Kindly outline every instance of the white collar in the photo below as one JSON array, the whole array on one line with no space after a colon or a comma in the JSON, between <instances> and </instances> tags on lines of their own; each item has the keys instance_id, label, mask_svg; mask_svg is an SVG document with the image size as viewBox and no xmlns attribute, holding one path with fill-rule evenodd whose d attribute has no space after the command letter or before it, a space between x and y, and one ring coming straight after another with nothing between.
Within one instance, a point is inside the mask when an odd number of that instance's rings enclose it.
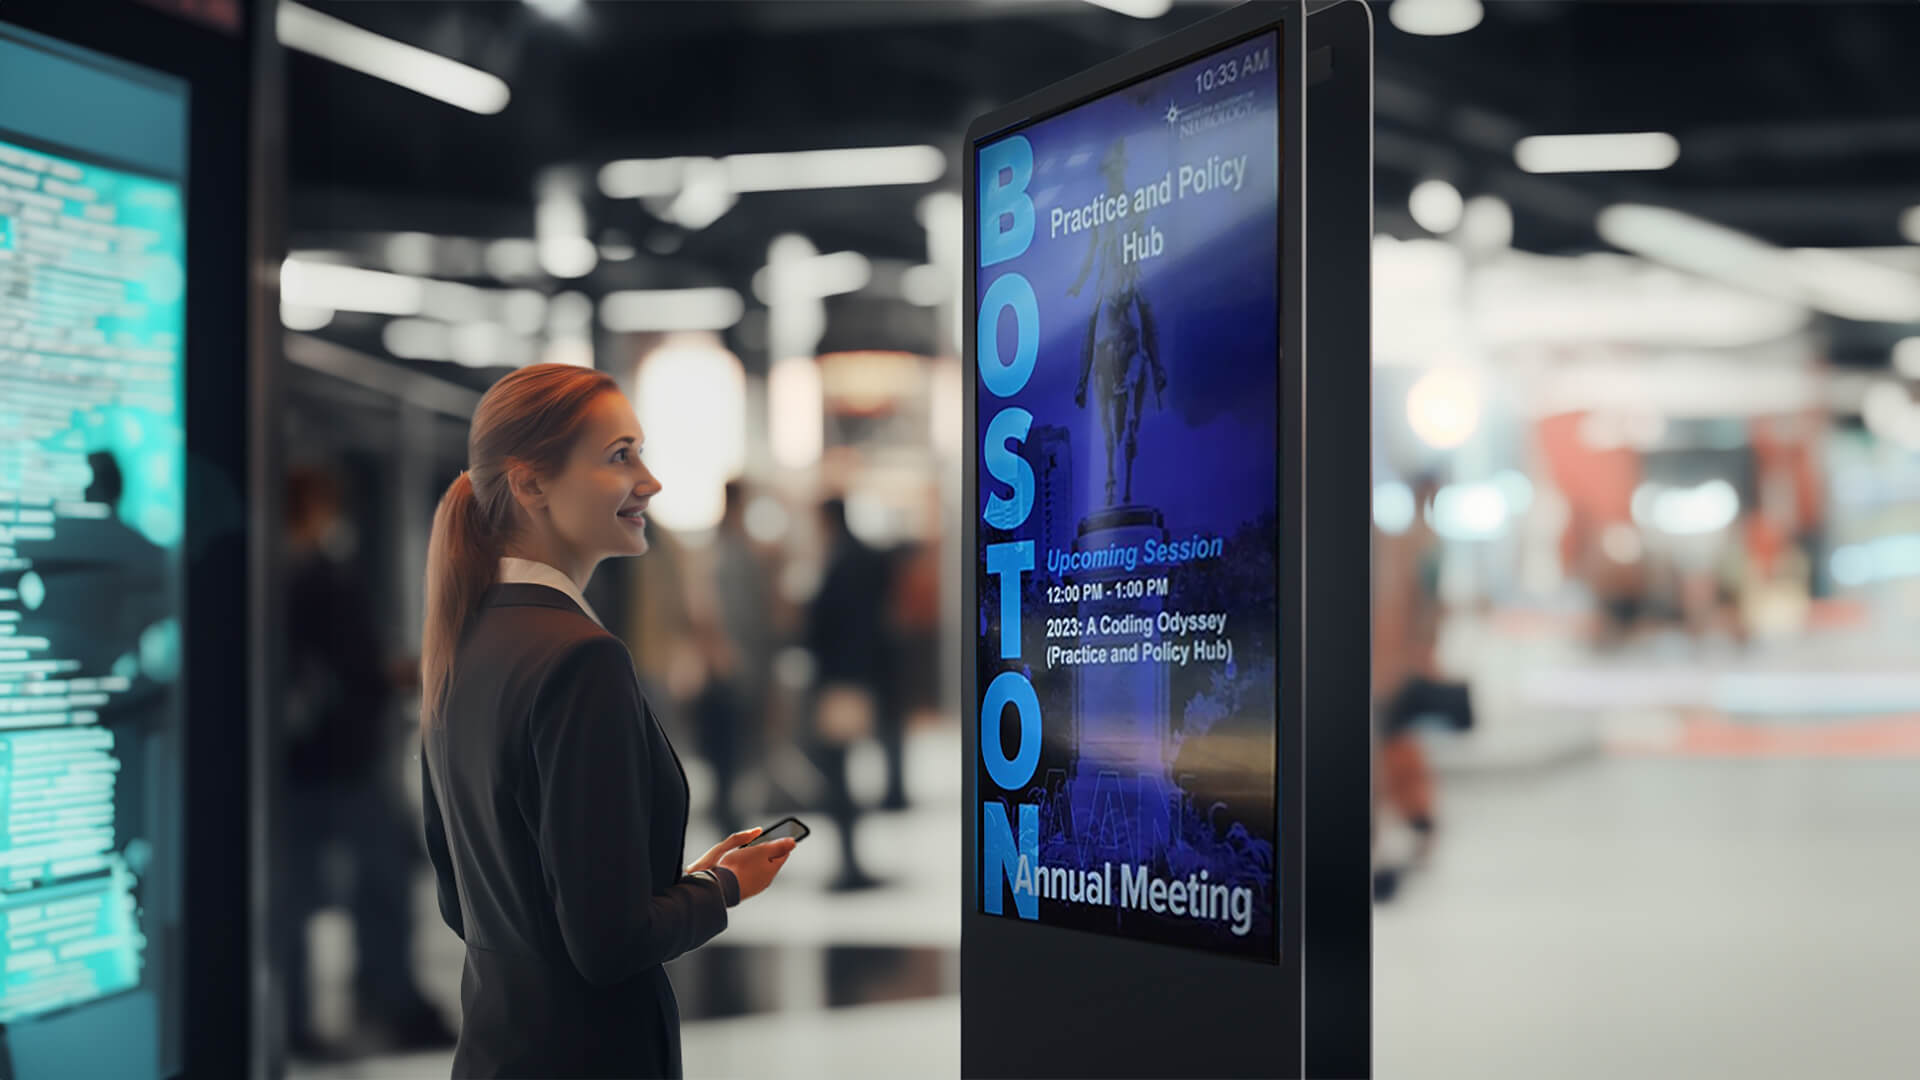
<instances>
[{"instance_id":1,"label":"white collar","mask_svg":"<svg viewBox=\"0 0 1920 1080\"><path fill-rule=\"evenodd\" d=\"M542 562L508 556L500 559L499 580L500 584L535 584L555 589L566 595L590 618L604 629L604 625L573 581L558 569Z\"/></svg>"}]
</instances>

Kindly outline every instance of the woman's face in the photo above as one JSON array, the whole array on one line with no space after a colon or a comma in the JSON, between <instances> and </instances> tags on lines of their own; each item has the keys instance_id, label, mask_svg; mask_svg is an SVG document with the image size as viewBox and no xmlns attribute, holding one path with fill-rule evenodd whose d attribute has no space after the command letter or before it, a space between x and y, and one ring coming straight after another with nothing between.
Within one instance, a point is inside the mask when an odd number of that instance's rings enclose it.
<instances>
[{"instance_id":1,"label":"woman's face","mask_svg":"<svg viewBox=\"0 0 1920 1080\"><path fill-rule=\"evenodd\" d=\"M556 538L579 563L589 568L606 558L644 554L648 549L644 511L663 486L642 461L644 433L628 400L619 391L606 391L589 406L584 426L562 471L541 484Z\"/></svg>"}]
</instances>

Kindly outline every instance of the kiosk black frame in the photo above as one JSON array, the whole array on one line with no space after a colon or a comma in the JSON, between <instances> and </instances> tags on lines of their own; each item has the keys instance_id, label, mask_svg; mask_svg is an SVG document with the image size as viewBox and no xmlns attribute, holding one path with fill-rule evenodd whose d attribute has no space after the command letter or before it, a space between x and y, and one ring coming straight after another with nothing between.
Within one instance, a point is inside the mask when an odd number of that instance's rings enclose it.
<instances>
[{"instance_id":1,"label":"kiosk black frame","mask_svg":"<svg viewBox=\"0 0 1920 1080\"><path fill-rule=\"evenodd\" d=\"M1257 35L1278 31L1281 62L1280 420L1282 561L1278 736L1281 950L1277 966L1169 946L1023 924L979 912L977 659L972 643L962 650L964 832L962 840L962 1076L1365 1076L1370 1074L1370 934L1371 728L1367 698L1370 648L1370 343L1372 22L1364 2L1307 5L1296 1L1249 3L977 118L965 135L966 250L963 358L977 356L978 262L978 149L993 138ZM971 463L964 471L964 551L977 551L978 475ZM965 379L965 431L977 437L978 376ZM976 575L963 574L963 613L978 611ZM1086 1039L1062 1040L1062 1031L1086 1031ZM1307 216L1309 184L1314 188L1314 220Z\"/></svg>"},{"instance_id":2,"label":"kiosk black frame","mask_svg":"<svg viewBox=\"0 0 1920 1080\"><path fill-rule=\"evenodd\" d=\"M117 0L111 3L21 3L0 5L0 22L181 79L189 85L187 248L191 273L185 332L192 354L185 373L187 476L183 624L183 933L188 950L179 992L182 1076L263 1076L269 1072L264 1035L273 995L266 994L267 844L270 808L265 784L276 618L270 541L277 536L278 446L265 419L276 407L277 278L282 249L278 49L271 0L239 0L240 25L230 30L146 4Z\"/></svg>"}]
</instances>

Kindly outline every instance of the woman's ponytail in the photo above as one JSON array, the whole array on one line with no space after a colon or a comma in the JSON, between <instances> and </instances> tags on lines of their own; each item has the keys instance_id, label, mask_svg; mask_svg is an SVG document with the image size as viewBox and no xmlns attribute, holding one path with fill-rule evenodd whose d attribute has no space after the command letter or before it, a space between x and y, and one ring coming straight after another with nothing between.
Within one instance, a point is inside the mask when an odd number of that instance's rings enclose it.
<instances>
[{"instance_id":1,"label":"woman's ponytail","mask_svg":"<svg viewBox=\"0 0 1920 1080\"><path fill-rule=\"evenodd\" d=\"M443 494L435 514L430 538L426 571L425 621L422 642L421 674L423 730L439 724L458 641L486 589L495 582L500 555L485 513L477 500L469 472L463 471Z\"/></svg>"}]
</instances>

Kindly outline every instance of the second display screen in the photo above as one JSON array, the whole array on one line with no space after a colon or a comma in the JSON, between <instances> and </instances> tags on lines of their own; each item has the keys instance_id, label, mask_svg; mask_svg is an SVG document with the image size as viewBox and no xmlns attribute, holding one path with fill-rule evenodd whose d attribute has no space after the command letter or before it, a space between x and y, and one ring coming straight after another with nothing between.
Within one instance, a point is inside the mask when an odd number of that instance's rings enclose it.
<instances>
[{"instance_id":1,"label":"second display screen","mask_svg":"<svg viewBox=\"0 0 1920 1080\"><path fill-rule=\"evenodd\" d=\"M986 914L1278 961L1277 749L1279 557L1279 47L1270 33L1112 92L977 146L976 428L976 679L978 909Z\"/></svg>"}]
</instances>

